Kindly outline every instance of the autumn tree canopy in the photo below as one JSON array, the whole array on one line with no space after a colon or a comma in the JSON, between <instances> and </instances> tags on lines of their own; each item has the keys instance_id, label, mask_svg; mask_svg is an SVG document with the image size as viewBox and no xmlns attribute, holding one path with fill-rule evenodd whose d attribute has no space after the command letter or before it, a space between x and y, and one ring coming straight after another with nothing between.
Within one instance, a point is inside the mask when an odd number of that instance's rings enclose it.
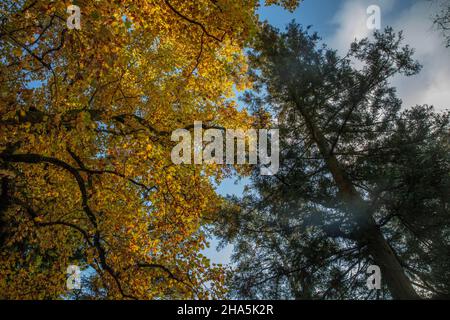
<instances>
[{"instance_id":1,"label":"autumn tree canopy","mask_svg":"<svg viewBox=\"0 0 450 320\"><path fill-rule=\"evenodd\" d=\"M221 296L223 292L223 273L220 266L213 266L198 252L207 245L201 227L203 214L214 212L218 202L210 180L222 178L227 168L215 165L174 165L170 159L170 133L177 128L190 128L195 120L207 125L248 128L252 121L245 111L238 111L231 99L235 85L239 90L248 86L247 64L243 49L254 33L258 1L229 0L99 1L7 1L0 3L0 161L1 193L0 220L0 298L60 298L68 294L66 287L66 270L69 265L79 265L83 271L85 295L96 298L205 298ZM78 5L81 11L81 30L67 27L67 5ZM292 9L297 1L267 1Z\"/></svg>"}]
</instances>

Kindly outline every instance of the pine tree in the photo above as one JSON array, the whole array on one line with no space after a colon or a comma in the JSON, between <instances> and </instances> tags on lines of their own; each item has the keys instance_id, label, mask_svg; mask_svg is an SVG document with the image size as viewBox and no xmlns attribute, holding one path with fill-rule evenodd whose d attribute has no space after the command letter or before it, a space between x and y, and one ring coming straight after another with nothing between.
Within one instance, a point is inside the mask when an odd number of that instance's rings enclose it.
<instances>
[{"instance_id":1,"label":"pine tree","mask_svg":"<svg viewBox=\"0 0 450 320\"><path fill-rule=\"evenodd\" d=\"M421 66L412 59L413 50L406 46L401 46L402 36L389 28L382 32L376 32L372 41L366 39L353 43L347 56L340 58L335 51L319 45L320 38L292 22L283 34L266 24L250 54L258 91L247 94L246 99L258 115L269 110L277 119L280 130L281 168L275 176L260 176L256 169L249 192L242 199L230 198L216 231L224 240L235 244L234 260L236 264L232 284L234 295L257 298L378 298L413 299L420 297L442 297L449 294L450 243L449 239L450 225L449 196L450 192L449 113L435 113L430 106L417 106L402 110L402 103L389 83L392 77L400 75L411 76L419 72ZM368 265L378 265L381 269L383 290L368 290L366 286Z\"/></svg>"}]
</instances>

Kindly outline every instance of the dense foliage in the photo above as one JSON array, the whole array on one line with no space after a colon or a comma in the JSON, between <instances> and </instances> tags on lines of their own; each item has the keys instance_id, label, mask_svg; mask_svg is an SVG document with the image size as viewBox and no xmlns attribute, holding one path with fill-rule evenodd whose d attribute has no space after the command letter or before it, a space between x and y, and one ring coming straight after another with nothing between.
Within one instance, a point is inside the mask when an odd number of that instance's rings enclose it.
<instances>
[{"instance_id":1,"label":"dense foliage","mask_svg":"<svg viewBox=\"0 0 450 320\"><path fill-rule=\"evenodd\" d=\"M235 89L248 87L247 62L242 50L255 31L257 1L200 0L78 1L5 0L0 2L0 170L1 186L0 227L0 297L12 299L33 298L60 298L67 294L66 271L69 265L78 265L84 272L83 297L104 298L202 298L223 296L223 268L210 265L208 259L199 253L206 244L205 235L200 230L203 216L215 211L218 201L211 181L222 177L226 168L216 165L194 166L176 166L171 162L170 151L174 144L170 139L171 131L181 128L190 128L195 121L232 128L249 126L251 120L245 111L238 111L231 99ZM70 14L69 5L79 6L81 15L81 29L70 28L66 21ZM268 1L269 4L280 4L292 9L298 1Z\"/></svg>"}]
</instances>

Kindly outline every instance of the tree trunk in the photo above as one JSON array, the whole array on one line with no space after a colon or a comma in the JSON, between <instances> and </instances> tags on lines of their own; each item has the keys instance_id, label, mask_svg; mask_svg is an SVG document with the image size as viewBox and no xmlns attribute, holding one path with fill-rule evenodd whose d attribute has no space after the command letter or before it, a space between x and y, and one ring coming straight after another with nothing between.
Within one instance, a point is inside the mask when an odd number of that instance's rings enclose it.
<instances>
[{"instance_id":1,"label":"tree trunk","mask_svg":"<svg viewBox=\"0 0 450 320\"><path fill-rule=\"evenodd\" d=\"M387 242L378 226L376 224L370 211L369 213L367 204L355 188L345 173L337 159L333 154L323 134L317 127L308 113L300 107L299 109L314 140L330 171L339 190L340 196L356 224L357 229L354 233L355 240L362 245L367 245L368 251L376 264L380 267L382 279L385 281L394 299L419 299L418 295L415 291L409 279L405 274L403 269L395 254Z\"/></svg>"},{"instance_id":2,"label":"tree trunk","mask_svg":"<svg viewBox=\"0 0 450 320\"><path fill-rule=\"evenodd\" d=\"M378 226L374 225L366 232L365 240L367 244L369 253L373 258L376 264L380 267L382 278L386 283L394 299L419 299L419 297L415 291L409 279L405 274L403 269L395 254L383 236Z\"/></svg>"}]
</instances>

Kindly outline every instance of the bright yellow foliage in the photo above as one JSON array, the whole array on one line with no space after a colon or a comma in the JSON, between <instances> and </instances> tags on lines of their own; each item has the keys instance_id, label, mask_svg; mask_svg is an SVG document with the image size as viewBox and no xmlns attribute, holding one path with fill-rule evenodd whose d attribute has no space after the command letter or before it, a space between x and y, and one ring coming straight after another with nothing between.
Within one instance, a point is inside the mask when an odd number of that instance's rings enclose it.
<instances>
[{"instance_id":1,"label":"bright yellow foliage","mask_svg":"<svg viewBox=\"0 0 450 320\"><path fill-rule=\"evenodd\" d=\"M69 293L66 287L66 269L71 263L84 269L92 296L99 298L210 298L223 296L224 272L220 266L212 266L199 252L207 244L201 228L203 216L214 212L220 202L210 181L222 178L225 168L215 165L173 165L169 156L174 143L169 140L172 130L192 126L194 120L205 124L246 128L252 123L245 111L238 111L231 101L234 86L240 89L248 87L246 59L243 50L255 29L257 1L235 0L73 1L7 1L0 2L0 174L2 190L0 212L0 298L17 299L60 298ZM67 9L71 3L81 7L81 29L67 29Z\"/></svg>"}]
</instances>

